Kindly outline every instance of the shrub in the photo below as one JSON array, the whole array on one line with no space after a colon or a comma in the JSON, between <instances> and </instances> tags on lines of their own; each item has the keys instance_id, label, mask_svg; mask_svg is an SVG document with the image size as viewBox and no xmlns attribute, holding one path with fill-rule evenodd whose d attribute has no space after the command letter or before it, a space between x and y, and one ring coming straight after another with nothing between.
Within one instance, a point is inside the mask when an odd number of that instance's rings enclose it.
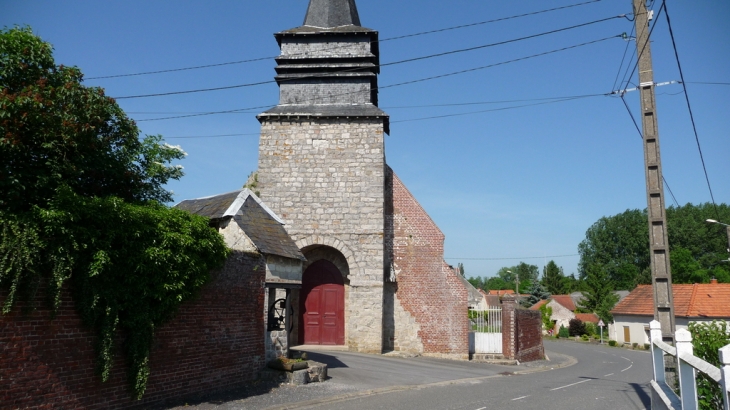
<instances>
[{"instance_id":1,"label":"shrub","mask_svg":"<svg viewBox=\"0 0 730 410\"><path fill-rule=\"evenodd\" d=\"M644 344L644 349L646 350L650 350L651 346L651 344L647 343Z\"/></svg>"},{"instance_id":2,"label":"shrub","mask_svg":"<svg viewBox=\"0 0 730 410\"><path fill-rule=\"evenodd\" d=\"M599 332L598 328L596 324L591 322L584 322L585 328L585 334L586 334L590 336L594 336L599 334Z\"/></svg>"},{"instance_id":3,"label":"shrub","mask_svg":"<svg viewBox=\"0 0 730 410\"><path fill-rule=\"evenodd\" d=\"M608 344L613 347L615 347L617 344L618 343L614 340L609 340Z\"/></svg>"},{"instance_id":4,"label":"shrub","mask_svg":"<svg viewBox=\"0 0 730 410\"><path fill-rule=\"evenodd\" d=\"M589 341L590 337L586 334L585 334L581 336L581 339L584 341Z\"/></svg>"},{"instance_id":5,"label":"shrub","mask_svg":"<svg viewBox=\"0 0 730 410\"><path fill-rule=\"evenodd\" d=\"M558 334L558 336L562 338L568 338L570 335L568 329L564 327L566 326L561 325Z\"/></svg>"},{"instance_id":6,"label":"shrub","mask_svg":"<svg viewBox=\"0 0 730 410\"><path fill-rule=\"evenodd\" d=\"M706 361L716 367L720 367L718 350L722 347L730 343L730 331L725 321L714 321L710 323L689 323L688 328L692 335L692 342L694 350L694 355ZM697 374L697 388L699 408L703 410L718 409L723 407L720 385L706 375L699 372Z\"/></svg>"},{"instance_id":7,"label":"shrub","mask_svg":"<svg viewBox=\"0 0 730 410\"><path fill-rule=\"evenodd\" d=\"M575 318L570 320L569 325L569 335L572 336L581 336L585 334L586 334L586 330L585 325L580 319Z\"/></svg>"}]
</instances>

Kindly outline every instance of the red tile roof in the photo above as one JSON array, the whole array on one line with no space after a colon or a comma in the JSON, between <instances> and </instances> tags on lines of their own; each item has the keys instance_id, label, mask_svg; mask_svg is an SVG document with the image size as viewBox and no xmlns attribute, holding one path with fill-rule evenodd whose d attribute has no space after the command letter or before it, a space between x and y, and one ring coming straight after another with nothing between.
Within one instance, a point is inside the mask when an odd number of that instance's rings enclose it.
<instances>
[{"instance_id":1,"label":"red tile roof","mask_svg":"<svg viewBox=\"0 0 730 410\"><path fill-rule=\"evenodd\" d=\"M542 306L549 302L549 300L546 300L544 299L537 302L528 309L531 310L539 310L541 306Z\"/></svg>"},{"instance_id":2,"label":"red tile roof","mask_svg":"<svg viewBox=\"0 0 730 410\"><path fill-rule=\"evenodd\" d=\"M508 289L506 290L489 290L489 295L494 295L501 296L507 294L513 294L515 293L514 290Z\"/></svg>"},{"instance_id":3,"label":"red tile roof","mask_svg":"<svg viewBox=\"0 0 730 410\"><path fill-rule=\"evenodd\" d=\"M711 283L711 284L672 284L675 316L679 317L730 318L730 284ZM653 301L653 291L651 285L640 285L613 308L611 314L653 316L654 312Z\"/></svg>"},{"instance_id":4,"label":"red tile roof","mask_svg":"<svg viewBox=\"0 0 730 410\"><path fill-rule=\"evenodd\" d=\"M577 319L578 319L585 323L589 322L597 324L599 323L599 317L593 313L576 313L575 315Z\"/></svg>"},{"instance_id":5,"label":"red tile roof","mask_svg":"<svg viewBox=\"0 0 730 410\"><path fill-rule=\"evenodd\" d=\"M576 306L571 296L569 295L554 295L550 298L566 308L571 311L571 312L576 310Z\"/></svg>"}]
</instances>

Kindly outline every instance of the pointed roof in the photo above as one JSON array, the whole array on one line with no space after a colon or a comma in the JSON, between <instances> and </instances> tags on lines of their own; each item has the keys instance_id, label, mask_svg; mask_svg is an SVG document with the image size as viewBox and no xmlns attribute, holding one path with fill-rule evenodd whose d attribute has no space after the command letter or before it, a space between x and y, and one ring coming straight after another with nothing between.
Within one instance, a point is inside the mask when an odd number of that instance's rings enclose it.
<instances>
[{"instance_id":1,"label":"pointed roof","mask_svg":"<svg viewBox=\"0 0 730 410\"><path fill-rule=\"evenodd\" d=\"M213 196L182 201L174 207L183 210L215 220L221 220L225 218L232 218L249 238L254 245L261 253L281 256L294 259L306 260L283 226L284 222L253 193L248 188L241 190Z\"/></svg>"},{"instance_id":2,"label":"pointed roof","mask_svg":"<svg viewBox=\"0 0 730 410\"><path fill-rule=\"evenodd\" d=\"M333 28L343 26L360 26L360 20L354 0L310 0L304 22L305 26L324 28Z\"/></svg>"}]
</instances>

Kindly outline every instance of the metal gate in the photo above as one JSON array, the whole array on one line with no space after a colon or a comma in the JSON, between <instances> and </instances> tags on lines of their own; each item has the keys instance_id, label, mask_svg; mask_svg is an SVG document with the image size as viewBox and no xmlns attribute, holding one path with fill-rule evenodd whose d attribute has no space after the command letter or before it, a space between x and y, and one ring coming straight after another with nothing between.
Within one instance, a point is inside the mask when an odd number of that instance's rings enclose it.
<instances>
[{"instance_id":1,"label":"metal gate","mask_svg":"<svg viewBox=\"0 0 730 410\"><path fill-rule=\"evenodd\" d=\"M470 343L469 350L470 354L502 354L502 308L499 306L488 306L486 310L469 310L469 319L471 328L469 341Z\"/></svg>"}]
</instances>

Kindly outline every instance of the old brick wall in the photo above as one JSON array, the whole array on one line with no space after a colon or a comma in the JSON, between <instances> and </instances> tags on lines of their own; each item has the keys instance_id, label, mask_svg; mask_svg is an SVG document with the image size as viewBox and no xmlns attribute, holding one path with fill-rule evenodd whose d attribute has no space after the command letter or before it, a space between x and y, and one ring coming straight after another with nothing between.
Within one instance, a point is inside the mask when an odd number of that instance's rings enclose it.
<instances>
[{"instance_id":1,"label":"old brick wall","mask_svg":"<svg viewBox=\"0 0 730 410\"><path fill-rule=\"evenodd\" d=\"M126 369L119 347L122 341L119 337L117 357L109 381L103 384L95 373L94 332L83 326L75 310L68 289L64 290L62 303L55 320L49 320L50 311L44 305L44 291L40 292L36 302L40 308L27 316L21 315L22 303L7 315L0 317L0 408L72 408L101 409L139 407L230 389L255 378L264 365L263 283L265 272L263 258L236 252L230 257L222 271L214 274L197 299L183 304L173 320L156 331L150 362L151 372L146 393L141 401L130 400L126 382Z\"/></svg>"},{"instance_id":2,"label":"old brick wall","mask_svg":"<svg viewBox=\"0 0 730 410\"><path fill-rule=\"evenodd\" d=\"M540 360L544 358L544 351L542 335L542 328L541 313L538 311L534 311L523 309L518 309L515 311L516 329L516 348L515 359L521 362Z\"/></svg>"},{"instance_id":3,"label":"old brick wall","mask_svg":"<svg viewBox=\"0 0 730 410\"><path fill-rule=\"evenodd\" d=\"M392 289L394 315L390 330L386 325L386 334L392 335L392 346L404 351L418 347L419 343L413 341L414 332L422 348L421 354L426 355L468 359L468 297L467 290L451 268L443 260L444 235L396 175L388 167L386 177L386 192L393 202L386 205L386 235L391 266L387 289ZM412 341L404 345L400 340L404 339Z\"/></svg>"},{"instance_id":4,"label":"old brick wall","mask_svg":"<svg viewBox=\"0 0 730 410\"><path fill-rule=\"evenodd\" d=\"M345 281L345 339L351 350L378 353L382 351L382 319L384 256L384 152L383 119L353 119L335 118L306 120L262 120L259 153L258 177L260 196L285 223L286 229L301 249L323 246L335 249L346 257L348 276Z\"/></svg>"}]
</instances>

